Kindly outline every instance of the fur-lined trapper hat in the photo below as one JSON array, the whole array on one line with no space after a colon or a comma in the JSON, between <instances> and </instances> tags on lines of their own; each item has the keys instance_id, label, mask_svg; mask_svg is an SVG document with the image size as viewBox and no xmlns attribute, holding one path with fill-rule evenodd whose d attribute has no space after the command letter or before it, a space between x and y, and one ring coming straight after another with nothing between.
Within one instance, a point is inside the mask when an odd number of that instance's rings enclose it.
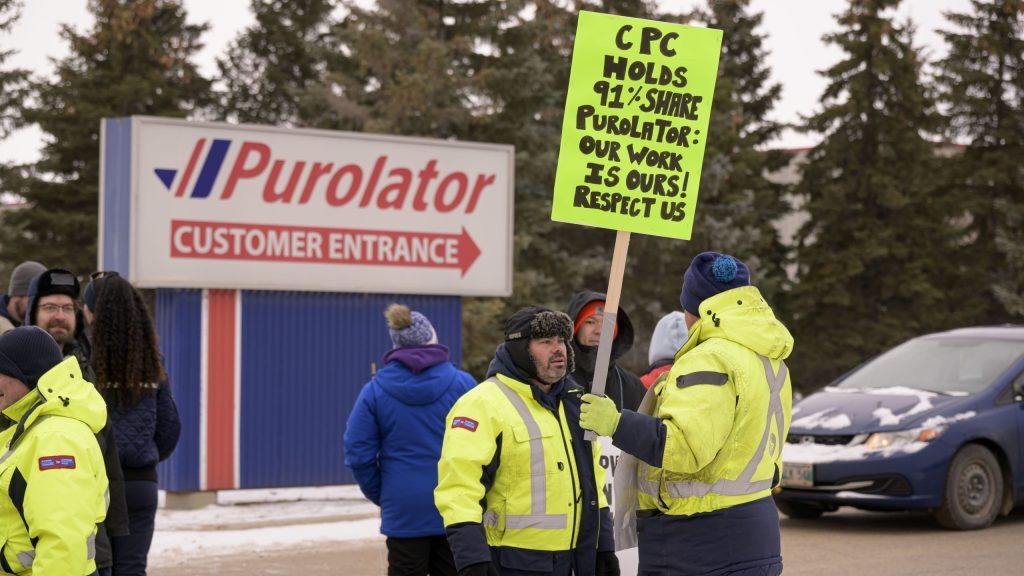
<instances>
[{"instance_id":1,"label":"fur-lined trapper hat","mask_svg":"<svg viewBox=\"0 0 1024 576\"><path fill-rule=\"evenodd\" d=\"M533 358L529 353L528 344L530 340L557 336L561 336L566 343L567 365L567 374L571 374L575 368L573 348L569 344L573 336L573 322L567 314L536 306L520 309L506 320L504 333L506 346L516 366L535 379L539 379Z\"/></svg>"}]
</instances>

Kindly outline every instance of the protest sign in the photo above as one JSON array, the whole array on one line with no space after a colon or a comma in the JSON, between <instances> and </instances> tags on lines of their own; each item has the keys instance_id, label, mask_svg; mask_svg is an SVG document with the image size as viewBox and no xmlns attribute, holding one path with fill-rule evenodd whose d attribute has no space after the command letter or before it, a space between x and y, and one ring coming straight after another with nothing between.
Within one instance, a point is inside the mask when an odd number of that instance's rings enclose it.
<instances>
[{"instance_id":1,"label":"protest sign","mask_svg":"<svg viewBox=\"0 0 1024 576\"><path fill-rule=\"evenodd\" d=\"M579 15L552 208L552 220L688 240L691 234L723 33L717 30L582 11Z\"/></svg>"}]
</instances>

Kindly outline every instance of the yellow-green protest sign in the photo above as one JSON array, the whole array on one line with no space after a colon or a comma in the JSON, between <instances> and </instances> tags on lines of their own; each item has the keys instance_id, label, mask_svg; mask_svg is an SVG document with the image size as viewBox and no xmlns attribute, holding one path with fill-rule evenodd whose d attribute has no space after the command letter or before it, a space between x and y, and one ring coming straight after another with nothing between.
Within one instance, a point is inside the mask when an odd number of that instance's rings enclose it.
<instances>
[{"instance_id":1,"label":"yellow-green protest sign","mask_svg":"<svg viewBox=\"0 0 1024 576\"><path fill-rule=\"evenodd\" d=\"M583 11L579 14L552 208L552 220L682 239L690 239L722 40L722 31Z\"/></svg>"}]
</instances>

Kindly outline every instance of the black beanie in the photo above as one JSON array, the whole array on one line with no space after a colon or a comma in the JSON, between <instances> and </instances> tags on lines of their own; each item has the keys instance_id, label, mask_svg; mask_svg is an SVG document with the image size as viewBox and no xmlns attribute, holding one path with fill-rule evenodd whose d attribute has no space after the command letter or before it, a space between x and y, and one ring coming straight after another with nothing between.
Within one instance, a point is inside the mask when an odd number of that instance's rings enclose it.
<instances>
[{"instance_id":1,"label":"black beanie","mask_svg":"<svg viewBox=\"0 0 1024 576\"><path fill-rule=\"evenodd\" d=\"M573 348L569 343L572 339L573 329L572 321L567 314L536 306L531 306L519 310L505 321L505 345L515 365L533 378L539 380L534 361L529 352L529 340L561 335L566 342L567 364L567 374L571 374L575 369Z\"/></svg>"},{"instance_id":2,"label":"black beanie","mask_svg":"<svg viewBox=\"0 0 1024 576\"><path fill-rule=\"evenodd\" d=\"M35 388L40 377L54 367L61 363L63 359L60 347L48 332L36 326L23 326L10 331L0 336L0 373L18 379L31 389Z\"/></svg>"},{"instance_id":3,"label":"black beanie","mask_svg":"<svg viewBox=\"0 0 1024 576\"><path fill-rule=\"evenodd\" d=\"M60 294L69 296L76 301L79 297L80 291L80 285L78 280L73 273L64 269L54 268L45 271L36 278L36 295L37 299L44 296Z\"/></svg>"}]
</instances>

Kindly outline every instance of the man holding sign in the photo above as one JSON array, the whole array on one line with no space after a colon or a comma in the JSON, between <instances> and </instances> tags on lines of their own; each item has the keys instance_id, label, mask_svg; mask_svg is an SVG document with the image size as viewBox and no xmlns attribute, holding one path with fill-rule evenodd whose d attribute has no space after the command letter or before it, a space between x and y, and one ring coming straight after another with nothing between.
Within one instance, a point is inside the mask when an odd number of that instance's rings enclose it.
<instances>
[{"instance_id":1,"label":"man holding sign","mask_svg":"<svg viewBox=\"0 0 1024 576\"><path fill-rule=\"evenodd\" d=\"M614 549L611 517L603 491L604 471L599 464L600 446L585 440L579 424L581 388L566 376L573 368L573 354L567 343L572 337L573 325L566 314L538 307L527 307L513 314L505 323L505 341L497 349L486 380L462 396L448 414L434 495L460 576L525 576L543 574L551 576L620 576Z\"/></svg>"},{"instance_id":2,"label":"man holding sign","mask_svg":"<svg viewBox=\"0 0 1024 576\"><path fill-rule=\"evenodd\" d=\"M639 574L691 576L716 575L745 576L774 576L782 573L779 519L770 491L779 482L782 464L781 453L791 419L791 381L783 360L790 355L794 340L755 287L749 285L749 270L741 261L724 254L707 252L697 255L686 272L680 298L690 337L676 356L671 372L648 392L639 412L617 410L610 398L584 394L580 425L612 440L615 446L639 460L634 470L639 510L635 513L639 539Z\"/></svg>"},{"instance_id":3,"label":"man holding sign","mask_svg":"<svg viewBox=\"0 0 1024 576\"><path fill-rule=\"evenodd\" d=\"M782 446L790 423L791 384L783 361L791 351L793 339L749 281L748 267L730 256L714 253L699 254L686 273L681 300L690 334L667 377L648 391L638 411L620 410L604 394L630 233L636 232L686 240L690 238L722 40L722 31L585 12L579 14L551 215L552 220L617 230L592 387L594 394L584 394L580 425L591 433L608 436L622 451L614 484L617 546L627 548L639 538L639 573L666 576L774 576L782 571L778 516L770 492L780 477ZM639 505L639 512L625 511L624 505Z\"/></svg>"}]
</instances>

